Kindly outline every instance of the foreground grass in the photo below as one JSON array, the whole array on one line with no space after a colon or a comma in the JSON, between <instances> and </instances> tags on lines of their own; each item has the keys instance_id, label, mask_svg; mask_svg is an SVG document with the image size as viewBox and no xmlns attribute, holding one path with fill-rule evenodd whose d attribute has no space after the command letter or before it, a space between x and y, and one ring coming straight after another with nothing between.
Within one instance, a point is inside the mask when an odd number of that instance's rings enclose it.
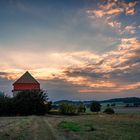
<instances>
[{"instance_id":1,"label":"foreground grass","mask_svg":"<svg viewBox=\"0 0 140 140\"><path fill-rule=\"evenodd\" d=\"M81 127L80 123L72 122L73 121L66 122L68 121L64 121L60 122L58 126L61 128L65 129L66 130L77 132L81 131L82 129L82 125Z\"/></svg>"},{"instance_id":2,"label":"foreground grass","mask_svg":"<svg viewBox=\"0 0 140 140\"><path fill-rule=\"evenodd\" d=\"M28 139L37 140L90 140L139 140L140 138L140 115L111 115L97 114L93 114L91 115L69 116L54 116L50 115L46 116L40 116L18 117L1 117L0 120L0 140L30 140Z\"/></svg>"}]
</instances>

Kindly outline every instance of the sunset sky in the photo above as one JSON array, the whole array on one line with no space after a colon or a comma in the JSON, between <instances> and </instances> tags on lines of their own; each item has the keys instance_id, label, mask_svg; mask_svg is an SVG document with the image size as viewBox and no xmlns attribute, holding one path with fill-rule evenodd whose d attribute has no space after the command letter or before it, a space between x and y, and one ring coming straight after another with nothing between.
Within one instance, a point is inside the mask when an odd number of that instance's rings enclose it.
<instances>
[{"instance_id":1,"label":"sunset sky","mask_svg":"<svg viewBox=\"0 0 140 140\"><path fill-rule=\"evenodd\" d=\"M28 71L36 78L40 81L42 88L47 90L51 100L59 100L63 99L76 100L92 100L94 99L99 100L117 97L122 97L135 96L140 97L140 1L130 0L0 0L0 91L4 91L5 94L12 95L12 83L25 72Z\"/></svg>"}]
</instances>

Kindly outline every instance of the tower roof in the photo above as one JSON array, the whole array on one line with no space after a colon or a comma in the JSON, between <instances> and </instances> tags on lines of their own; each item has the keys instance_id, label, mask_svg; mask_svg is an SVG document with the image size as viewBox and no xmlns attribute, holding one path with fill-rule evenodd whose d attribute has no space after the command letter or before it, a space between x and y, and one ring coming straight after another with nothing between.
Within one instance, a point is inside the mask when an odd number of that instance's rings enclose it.
<instances>
[{"instance_id":1,"label":"tower roof","mask_svg":"<svg viewBox=\"0 0 140 140\"><path fill-rule=\"evenodd\" d=\"M28 71L24 73L13 85L15 84L22 83L30 83L39 84L39 83Z\"/></svg>"}]
</instances>

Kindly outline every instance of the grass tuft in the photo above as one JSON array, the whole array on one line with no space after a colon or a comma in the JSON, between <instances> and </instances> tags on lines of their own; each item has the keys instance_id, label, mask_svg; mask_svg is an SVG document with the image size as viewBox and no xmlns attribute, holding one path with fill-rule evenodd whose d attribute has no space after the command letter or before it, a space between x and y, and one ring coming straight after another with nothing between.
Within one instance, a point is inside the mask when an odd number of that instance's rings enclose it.
<instances>
[{"instance_id":1,"label":"grass tuft","mask_svg":"<svg viewBox=\"0 0 140 140\"><path fill-rule=\"evenodd\" d=\"M58 126L63 129L76 132L82 131L82 127L80 126L81 125L75 122L73 122L61 121Z\"/></svg>"}]
</instances>

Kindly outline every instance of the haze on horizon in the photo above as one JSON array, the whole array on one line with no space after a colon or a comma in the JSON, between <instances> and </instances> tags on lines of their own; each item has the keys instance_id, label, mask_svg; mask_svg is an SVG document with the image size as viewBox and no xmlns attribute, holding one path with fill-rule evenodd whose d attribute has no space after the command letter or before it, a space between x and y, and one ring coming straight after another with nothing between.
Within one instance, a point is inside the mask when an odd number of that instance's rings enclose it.
<instances>
[{"instance_id":1,"label":"haze on horizon","mask_svg":"<svg viewBox=\"0 0 140 140\"><path fill-rule=\"evenodd\" d=\"M56 0L1 0L0 3L0 91L4 91L6 94L11 95L12 83L23 74L27 70L36 78L40 81L42 88L47 90L51 100L59 100L63 99L78 100L90 100L94 99L98 100L119 97L135 96L140 97L140 2L135 0Z\"/></svg>"}]
</instances>

